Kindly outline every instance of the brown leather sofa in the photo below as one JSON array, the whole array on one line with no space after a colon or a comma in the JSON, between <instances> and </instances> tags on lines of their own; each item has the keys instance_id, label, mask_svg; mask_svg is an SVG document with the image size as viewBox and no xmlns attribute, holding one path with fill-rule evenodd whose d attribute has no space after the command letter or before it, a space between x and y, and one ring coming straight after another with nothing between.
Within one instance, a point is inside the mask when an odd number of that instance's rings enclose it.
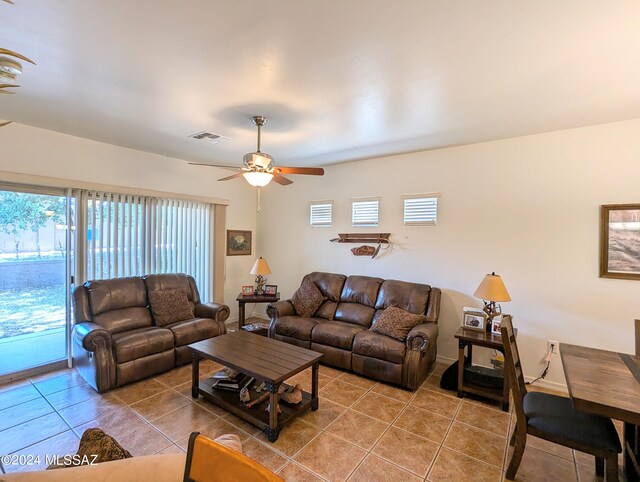
<instances>
[{"instance_id":1,"label":"brown leather sofa","mask_svg":"<svg viewBox=\"0 0 640 482\"><path fill-rule=\"evenodd\" d=\"M72 351L74 364L83 378L100 393L168 370L191 361L188 344L227 333L224 322L229 316L229 306L213 303L202 303L194 278L183 274L163 274L135 277L88 281L74 290L74 305L75 321L72 333ZM162 327L156 326L148 301L148 294L155 290L181 289L186 291L196 318L167 325Z\"/></svg>"},{"instance_id":2,"label":"brown leather sofa","mask_svg":"<svg viewBox=\"0 0 640 482\"><path fill-rule=\"evenodd\" d=\"M324 354L322 363L354 371L359 374L415 390L421 385L436 357L438 329L437 323L439 315L441 291L428 285L363 276L347 276L339 274L315 272L307 275L318 287L325 300L312 317L306 318L297 315L291 301L285 300L270 304L267 308L267 313L270 318L269 337L310 349ZM387 306L394 306L413 313L426 315L427 322L414 327L409 333L405 342L368 330Z\"/></svg>"}]
</instances>

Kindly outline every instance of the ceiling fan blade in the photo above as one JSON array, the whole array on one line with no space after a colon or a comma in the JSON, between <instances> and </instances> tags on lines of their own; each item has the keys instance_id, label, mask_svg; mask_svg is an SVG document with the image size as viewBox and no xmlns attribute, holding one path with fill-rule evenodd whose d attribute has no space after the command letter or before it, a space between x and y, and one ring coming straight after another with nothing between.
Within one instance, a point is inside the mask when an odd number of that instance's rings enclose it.
<instances>
[{"instance_id":1,"label":"ceiling fan blade","mask_svg":"<svg viewBox=\"0 0 640 482\"><path fill-rule=\"evenodd\" d=\"M279 184L284 186L294 183L291 180L275 172L272 172L273 176L274 176L273 180Z\"/></svg>"},{"instance_id":2,"label":"ceiling fan blade","mask_svg":"<svg viewBox=\"0 0 640 482\"><path fill-rule=\"evenodd\" d=\"M243 176L244 172L239 172L229 176L225 177L220 179L217 180L219 181L223 181L230 180Z\"/></svg>"},{"instance_id":3,"label":"ceiling fan blade","mask_svg":"<svg viewBox=\"0 0 640 482\"><path fill-rule=\"evenodd\" d=\"M5 55L6 55L18 58L28 62L34 65L36 65L34 61L14 51L8 49L2 48L0 48L0 54Z\"/></svg>"},{"instance_id":4,"label":"ceiling fan blade","mask_svg":"<svg viewBox=\"0 0 640 482\"><path fill-rule=\"evenodd\" d=\"M7 121L5 122L0 122L0 127L3 127L8 125L12 123L12 121Z\"/></svg>"},{"instance_id":5,"label":"ceiling fan blade","mask_svg":"<svg viewBox=\"0 0 640 482\"><path fill-rule=\"evenodd\" d=\"M290 167L278 166L274 167L273 171L278 173L285 174L293 174L316 175L324 175L324 168L299 167Z\"/></svg>"},{"instance_id":6,"label":"ceiling fan blade","mask_svg":"<svg viewBox=\"0 0 640 482\"><path fill-rule=\"evenodd\" d=\"M224 169L237 171L235 170L241 170L245 171L248 169L244 168L239 168L231 166L225 165L214 165L206 163L190 162L187 163L190 165L194 165L198 166L211 167L223 168Z\"/></svg>"}]
</instances>

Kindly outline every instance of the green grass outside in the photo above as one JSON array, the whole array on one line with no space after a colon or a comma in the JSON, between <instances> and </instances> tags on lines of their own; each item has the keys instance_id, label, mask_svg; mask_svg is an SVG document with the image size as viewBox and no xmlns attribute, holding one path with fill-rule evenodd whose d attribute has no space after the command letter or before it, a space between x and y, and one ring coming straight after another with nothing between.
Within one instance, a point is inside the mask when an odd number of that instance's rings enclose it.
<instances>
[{"instance_id":1,"label":"green grass outside","mask_svg":"<svg viewBox=\"0 0 640 482\"><path fill-rule=\"evenodd\" d=\"M65 283L42 287L32 287L0 291L0 339L21 335L38 333L56 328L65 327Z\"/></svg>"}]
</instances>

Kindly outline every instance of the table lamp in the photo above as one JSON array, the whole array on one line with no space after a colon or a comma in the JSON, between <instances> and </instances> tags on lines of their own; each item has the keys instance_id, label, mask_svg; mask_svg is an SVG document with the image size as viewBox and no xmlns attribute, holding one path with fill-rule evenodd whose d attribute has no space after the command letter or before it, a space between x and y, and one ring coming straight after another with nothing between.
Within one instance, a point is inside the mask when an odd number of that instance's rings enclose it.
<instances>
[{"instance_id":1,"label":"table lamp","mask_svg":"<svg viewBox=\"0 0 640 482\"><path fill-rule=\"evenodd\" d=\"M485 305L483 310L488 316L487 328L491 326L491 322L493 318L501 313L501 306L495 302L507 302L512 300L505 286L501 277L494 272L486 275L476 290L474 296L483 300Z\"/></svg>"},{"instance_id":2,"label":"table lamp","mask_svg":"<svg viewBox=\"0 0 640 482\"><path fill-rule=\"evenodd\" d=\"M264 286L266 283L266 279L264 276L272 273L268 264L261 256L255 262L250 272L250 274L256 275L255 284L256 282L256 287L255 294L260 296L264 295Z\"/></svg>"}]
</instances>

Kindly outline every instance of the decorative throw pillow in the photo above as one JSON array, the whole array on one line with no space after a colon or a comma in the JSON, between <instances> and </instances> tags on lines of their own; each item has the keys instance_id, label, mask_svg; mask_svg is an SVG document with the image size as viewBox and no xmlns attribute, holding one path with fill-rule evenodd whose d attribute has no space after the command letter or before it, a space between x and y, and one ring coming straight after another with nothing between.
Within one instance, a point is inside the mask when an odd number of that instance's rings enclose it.
<instances>
[{"instance_id":1,"label":"decorative throw pillow","mask_svg":"<svg viewBox=\"0 0 640 482\"><path fill-rule=\"evenodd\" d=\"M157 325L162 326L177 322L194 318L193 307L189 302L186 290L182 289L172 289L168 290L163 290L153 291L149 293L149 299L152 313Z\"/></svg>"},{"instance_id":2,"label":"decorative throw pillow","mask_svg":"<svg viewBox=\"0 0 640 482\"><path fill-rule=\"evenodd\" d=\"M392 337L401 341L405 341L409 332L417 325L426 322L426 316L422 315L414 314L394 306L389 306L384 310L370 329L375 332Z\"/></svg>"},{"instance_id":3,"label":"decorative throw pillow","mask_svg":"<svg viewBox=\"0 0 640 482\"><path fill-rule=\"evenodd\" d=\"M71 467L81 465L86 465L124 459L132 457L131 453L125 449L113 438L100 429L96 428L92 428L84 431L79 444L77 454L67 457L61 457L60 463L48 466L48 469Z\"/></svg>"},{"instance_id":4,"label":"decorative throw pillow","mask_svg":"<svg viewBox=\"0 0 640 482\"><path fill-rule=\"evenodd\" d=\"M311 317L321 305L324 299L322 293L311 279L305 278L299 288L292 296L291 301L297 314L303 317Z\"/></svg>"}]
</instances>

